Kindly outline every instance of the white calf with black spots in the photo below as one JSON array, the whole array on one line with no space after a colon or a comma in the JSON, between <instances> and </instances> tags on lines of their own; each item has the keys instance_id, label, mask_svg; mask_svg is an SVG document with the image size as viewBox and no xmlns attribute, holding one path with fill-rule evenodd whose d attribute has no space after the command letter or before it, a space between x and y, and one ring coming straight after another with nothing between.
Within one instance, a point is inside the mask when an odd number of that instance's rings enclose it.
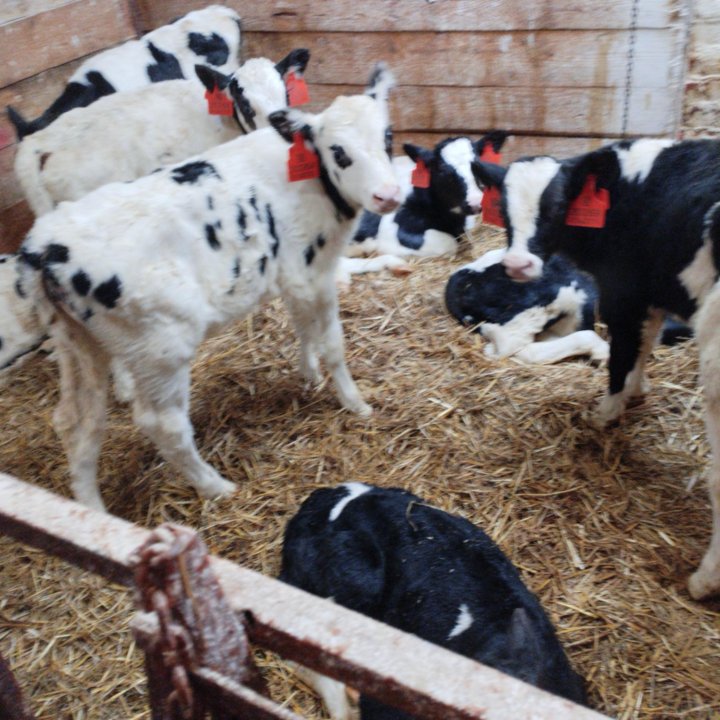
<instances>
[{"instance_id":1,"label":"white calf with black spots","mask_svg":"<svg viewBox=\"0 0 720 720\"><path fill-rule=\"evenodd\" d=\"M573 670L539 601L527 589L510 561L483 531L464 519L429 506L418 497L400 489L381 488L361 483L351 483L313 491L288 524L284 535L281 580L471 658L578 703L586 703L583 680ZM302 674L324 698L334 720L346 720L350 713L338 684L305 669ZM361 720L408 720L413 716L387 707L367 696L360 697Z\"/></svg>"},{"instance_id":2,"label":"white calf with black spots","mask_svg":"<svg viewBox=\"0 0 720 720\"><path fill-rule=\"evenodd\" d=\"M211 65L221 72L230 73L238 67L241 41L240 17L233 9L219 5L211 5L203 9L193 11L171 23L151 31L138 40L131 40L98 53L82 63L70 78L61 95L35 120L27 121L14 108L8 107L8 114L20 139L46 127L64 113L74 108L87 106L104 96L117 92L131 91L159 81L194 78L194 66L199 63Z\"/></svg>"},{"instance_id":3,"label":"white calf with black spots","mask_svg":"<svg viewBox=\"0 0 720 720\"><path fill-rule=\"evenodd\" d=\"M298 49L293 51L277 65L266 58L251 58L229 76L208 66L199 65L192 71L202 80L173 80L103 97L88 107L74 109L59 118L48 127L33 134L20 143L15 162L15 171L28 202L36 215L47 213L61 201L77 199L108 182L133 180L149 173L161 166L176 162L269 124L268 115L288 106L284 76L291 71L302 74L309 59L308 50ZM210 115L203 91L203 84L208 91L218 90L230 101L228 115Z\"/></svg>"},{"instance_id":4,"label":"white calf with black spots","mask_svg":"<svg viewBox=\"0 0 720 720\"><path fill-rule=\"evenodd\" d=\"M235 487L198 456L189 419L190 365L201 340L281 294L300 338L300 370L305 379L320 379L319 361L326 363L342 406L363 416L371 413L347 369L333 273L353 219L361 208L387 213L398 207L399 193L385 149L385 132L389 124L387 97L392 78L383 67L373 74L367 95L338 98L319 116L288 109L271 115L272 126L220 146L181 164L129 183L108 184L73 203L64 203L37 220L20 251L25 264L23 284L50 325L60 365L61 397L54 420L67 452L75 497L92 507L103 508L96 482L96 467L102 439L110 362L130 378L134 419L155 443L163 456L205 497L230 494ZM288 141L296 142L317 164L318 179L288 182ZM350 162L339 168L332 147L341 146Z\"/></svg>"},{"instance_id":5,"label":"white calf with black spots","mask_svg":"<svg viewBox=\"0 0 720 720\"><path fill-rule=\"evenodd\" d=\"M502 261L509 277L522 282L537 280L552 253L563 253L595 278L599 292L599 312L611 335L608 392L590 418L593 424L600 428L620 417L630 398L645 392L644 367L658 336L666 313L690 321L696 335L706 402L706 423L712 455L709 484L713 513L713 531L709 547L697 571L690 578L689 589L695 599L720 593L720 283L720 140L677 141L646 139L615 143L588 154L562 161L546 157L520 159L505 169L493 164L476 163L474 169L479 182L501 188L501 205L507 231L509 249Z\"/></svg>"}]
</instances>

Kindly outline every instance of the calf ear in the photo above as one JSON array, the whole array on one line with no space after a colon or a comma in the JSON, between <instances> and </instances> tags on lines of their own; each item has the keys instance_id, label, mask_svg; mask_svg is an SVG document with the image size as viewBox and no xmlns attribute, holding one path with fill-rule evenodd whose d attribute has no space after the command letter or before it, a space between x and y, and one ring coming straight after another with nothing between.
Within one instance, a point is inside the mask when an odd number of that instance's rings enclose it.
<instances>
[{"instance_id":1,"label":"calf ear","mask_svg":"<svg viewBox=\"0 0 720 720\"><path fill-rule=\"evenodd\" d=\"M283 109L275 111L268 116L268 120L270 124L288 143L292 143L294 134L300 130L306 139L312 139L312 130L310 125L305 122L306 117L302 112L292 109Z\"/></svg>"},{"instance_id":2,"label":"calf ear","mask_svg":"<svg viewBox=\"0 0 720 720\"><path fill-rule=\"evenodd\" d=\"M476 181L480 184L486 187L500 187L503 182L508 168L495 164L477 160L473 160L471 164L471 168Z\"/></svg>"},{"instance_id":3,"label":"calf ear","mask_svg":"<svg viewBox=\"0 0 720 720\"><path fill-rule=\"evenodd\" d=\"M210 93L216 88L223 90L227 87L231 79L232 75L227 75L207 66L203 65L197 64L195 70L197 76Z\"/></svg>"},{"instance_id":4,"label":"calf ear","mask_svg":"<svg viewBox=\"0 0 720 720\"><path fill-rule=\"evenodd\" d=\"M495 152L499 152L503 146L510 133L502 130L491 130L491 131L482 136L476 143L476 147L478 151L478 154L481 153L484 147L487 143L491 144L492 148Z\"/></svg>"},{"instance_id":5,"label":"calf ear","mask_svg":"<svg viewBox=\"0 0 720 720\"><path fill-rule=\"evenodd\" d=\"M288 72L293 71L297 73L302 74L305 70L310 58L310 50L303 48L295 48L285 58L276 64L276 69L283 78Z\"/></svg>"},{"instance_id":6,"label":"calf ear","mask_svg":"<svg viewBox=\"0 0 720 720\"><path fill-rule=\"evenodd\" d=\"M403 151L415 162L422 160L427 166L433 158L433 151L410 143L403 143Z\"/></svg>"},{"instance_id":7,"label":"calf ear","mask_svg":"<svg viewBox=\"0 0 720 720\"><path fill-rule=\"evenodd\" d=\"M566 196L568 200L573 200L579 195L583 188L588 175L595 175L597 179L596 185L600 188L608 188L618 180L620 175L620 164L614 147L605 147L574 159L568 162L568 180L566 186Z\"/></svg>"},{"instance_id":8,"label":"calf ear","mask_svg":"<svg viewBox=\"0 0 720 720\"><path fill-rule=\"evenodd\" d=\"M381 102L387 102L389 96L389 92L395 85L395 80L393 75L384 62L378 62L375 66L370 76L365 90L365 94Z\"/></svg>"}]
</instances>

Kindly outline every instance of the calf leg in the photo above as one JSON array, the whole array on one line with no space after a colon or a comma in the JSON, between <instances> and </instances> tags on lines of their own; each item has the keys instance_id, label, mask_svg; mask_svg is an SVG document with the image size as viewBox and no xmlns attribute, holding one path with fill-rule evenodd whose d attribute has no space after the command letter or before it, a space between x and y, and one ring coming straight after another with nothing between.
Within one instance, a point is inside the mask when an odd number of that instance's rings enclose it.
<instances>
[{"instance_id":1,"label":"calf leg","mask_svg":"<svg viewBox=\"0 0 720 720\"><path fill-rule=\"evenodd\" d=\"M645 393L644 372L645 364L653 348L662 323L663 313L654 309L647 311L644 317L631 315L622 319L608 320L608 327L611 337L609 367L609 392L600 402L597 408L588 420L595 427L602 428L617 419L624 411L630 398Z\"/></svg>"},{"instance_id":2,"label":"calf leg","mask_svg":"<svg viewBox=\"0 0 720 720\"><path fill-rule=\"evenodd\" d=\"M317 369L317 357L324 360L333 380L338 398L342 406L363 416L369 416L372 412L370 406L364 402L357 387L350 374L345 361L343 332L339 317L336 287L331 273L317 279L312 291L305 285L303 295L295 295L291 292L285 293L285 300L294 322L301 344L301 372Z\"/></svg>"},{"instance_id":3,"label":"calf leg","mask_svg":"<svg viewBox=\"0 0 720 720\"><path fill-rule=\"evenodd\" d=\"M59 323L53 328L60 373L60 400L53 417L55 427L67 454L70 470L72 491L78 501L96 510L105 510L97 485L97 464L105 428L108 385L108 358L101 348L91 343L82 328Z\"/></svg>"},{"instance_id":4,"label":"calf leg","mask_svg":"<svg viewBox=\"0 0 720 720\"><path fill-rule=\"evenodd\" d=\"M133 376L136 395L133 406L134 420L157 446L160 453L176 470L184 475L201 497L211 498L229 495L235 491L235 485L221 477L212 467L201 459L194 442L193 429L189 416L190 374L189 366L185 364L169 372L158 373L153 376L145 365L142 373Z\"/></svg>"},{"instance_id":5,"label":"calf leg","mask_svg":"<svg viewBox=\"0 0 720 720\"><path fill-rule=\"evenodd\" d=\"M593 360L600 362L607 360L609 354L608 343L592 330L580 330L564 336L531 343L516 353L515 357L526 363L547 364L554 363L569 357L580 355L590 355Z\"/></svg>"},{"instance_id":6,"label":"calf leg","mask_svg":"<svg viewBox=\"0 0 720 720\"><path fill-rule=\"evenodd\" d=\"M698 316L697 329L697 338L700 355L701 380L704 387L706 410L706 427L712 455L708 481L713 519L711 541L698 569L689 579L689 591L693 598L699 599L720 593L720 344L720 286L716 285L707 298Z\"/></svg>"}]
</instances>

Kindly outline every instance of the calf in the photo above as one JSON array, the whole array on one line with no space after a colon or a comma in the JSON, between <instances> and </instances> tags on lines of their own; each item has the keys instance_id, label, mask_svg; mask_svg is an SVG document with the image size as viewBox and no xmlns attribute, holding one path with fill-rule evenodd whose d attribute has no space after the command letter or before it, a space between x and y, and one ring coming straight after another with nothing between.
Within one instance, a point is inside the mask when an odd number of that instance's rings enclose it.
<instances>
[{"instance_id":1,"label":"calf","mask_svg":"<svg viewBox=\"0 0 720 720\"><path fill-rule=\"evenodd\" d=\"M471 164L488 146L498 153L508 135L502 131L493 131L474 142L466 137L447 138L430 150L407 142L403 147L408 157L422 168L425 178L408 187L408 193L397 212L383 217L372 213L364 213L353 235L347 255L357 255L375 252L399 255L435 256L456 253L458 238L466 231L468 221L473 222L480 209L482 194L471 171ZM397 173L405 180L409 172L407 164L395 161Z\"/></svg>"},{"instance_id":2,"label":"calf","mask_svg":"<svg viewBox=\"0 0 720 720\"><path fill-rule=\"evenodd\" d=\"M580 703L586 702L583 680L572 669L551 624L537 599L524 585L516 569L484 532L464 519L429 506L418 497L400 489L384 489L358 482L313 491L287 525L283 543L281 580L455 651L541 688ZM360 703L362 720L412 717L363 696ZM340 693L328 694L334 718L347 717ZM319 687L333 688L333 682L318 683Z\"/></svg>"},{"instance_id":3,"label":"calf","mask_svg":"<svg viewBox=\"0 0 720 720\"><path fill-rule=\"evenodd\" d=\"M225 495L235 488L198 456L189 417L190 367L197 347L207 335L251 312L267 300L282 294L300 339L300 371L308 380L320 380L319 361L325 360L342 406L365 416L370 413L347 369L333 275L353 218L361 208L383 213L396 209L400 194L384 144L389 124L387 98L392 78L384 67L377 68L365 96L339 97L319 116L288 109L271 114L272 128L261 129L133 182L108 184L76 201L63 203L37 220L20 250L24 265L22 289L36 299L42 319L50 323L60 368L61 396L54 422L68 454L74 494L83 503L103 509L95 478L105 416L108 372L111 361L130 380L134 419L168 460L203 496Z\"/></svg>"},{"instance_id":4,"label":"calf","mask_svg":"<svg viewBox=\"0 0 720 720\"><path fill-rule=\"evenodd\" d=\"M594 331L597 290L590 276L578 271L568 260L560 256L552 256L545 265L542 276L525 284L520 284L509 279L501 262L506 250L490 250L477 260L459 269L449 278L445 291L445 302L450 313L462 324L475 326L489 342L484 351L487 356L499 358L513 356L527 363L552 363L574 355L589 354L593 360L605 361L609 354L608 344Z\"/></svg>"},{"instance_id":5,"label":"calf","mask_svg":"<svg viewBox=\"0 0 720 720\"><path fill-rule=\"evenodd\" d=\"M512 163L507 169L478 161L473 168L480 183L501 190L501 210L507 230L509 250L502 260L508 276L522 283L541 277L545 261L556 251L566 255L595 278L599 291L599 310L611 336L609 367L609 391L591 418L600 427L620 417L630 397L644 393L643 370L666 312L690 321L696 333L706 400L706 421L713 455L709 481L713 513L713 533L709 549L688 584L693 597L702 598L720 591L720 287L717 281L720 253L720 141L703 140L676 142L668 140L645 139L619 142L581 156L562 161L547 157L526 158Z\"/></svg>"},{"instance_id":6,"label":"calf","mask_svg":"<svg viewBox=\"0 0 720 720\"><path fill-rule=\"evenodd\" d=\"M309 59L309 50L295 49L277 65L265 58L250 59L231 75L226 75L206 66L196 65L195 72L209 92L220 91L230 100L227 116L210 115L200 82L188 80L173 80L102 98L90 106L69 111L46 128L25 139L19 146L15 162L15 171L29 203L36 215L50 212L60 201L77 199L107 182L132 180L152 172L159 166L178 161L268 124L267 117L273 112L287 107L287 93L283 77L290 72L302 74Z\"/></svg>"},{"instance_id":7,"label":"calf","mask_svg":"<svg viewBox=\"0 0 720 720\"><path fill-rule=\"evenodd\" d=\"M226 73L237 68L241 40L240 17L230 8L218 5L191 12L171 23L151 31L138 40L131 40L120 45L100 52L81 64L72 76L60 96L35 120L27 121L13 107L8 107L8 115L16 130L19 139L46 127L62 114L74 108L84 107L109 94L134 90L155 82L175 79L192 78L195 63L209 64Z\"/></svg>"}]
</instances>

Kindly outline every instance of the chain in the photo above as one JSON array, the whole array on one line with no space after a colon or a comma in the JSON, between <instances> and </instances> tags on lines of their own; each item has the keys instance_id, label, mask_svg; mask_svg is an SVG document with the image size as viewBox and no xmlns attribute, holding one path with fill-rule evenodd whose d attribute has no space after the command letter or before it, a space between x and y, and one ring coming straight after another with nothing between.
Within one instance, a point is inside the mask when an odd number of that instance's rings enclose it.
<instances>
[{"instance_id":1,"label":"chain","mask_svg":"<svg viewBox=\"0 0 720 720\"><path fill-rule=\"evenodd\" d=\"M630 33L627 57L627 61L623 107L622 128L622 133L623 137L627 136L632 85L632 78L634 66L637 29L639 9L639 0L633 0L630 28Z\"/></svg>"}]
</instances>

